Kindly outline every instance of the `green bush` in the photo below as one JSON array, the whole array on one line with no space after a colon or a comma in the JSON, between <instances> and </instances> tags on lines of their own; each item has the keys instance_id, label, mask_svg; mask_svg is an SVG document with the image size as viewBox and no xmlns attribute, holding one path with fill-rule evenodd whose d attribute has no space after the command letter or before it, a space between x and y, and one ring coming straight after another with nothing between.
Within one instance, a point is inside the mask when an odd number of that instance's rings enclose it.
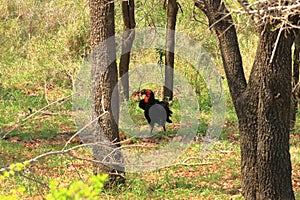
<instances>
[{"instance_id":1,"label":"green bush","mask_svg":"<svg viewBox=\"0 0 300 200\"><path fill-rule=\"evenodd\" d=\"M82 181L76 181L71 184L68 188L58 188L58 182L54 180L51 181L49 186L50 188L50 192L45 199L50 200L76 200L87 199L91 200L95 199L99 199L99 195L103 188L105 182L108 176L109 175L103 174L103 175L91 176L90 175L89 182L90 183L85 183Z\"/></svg>"},{"instance_id":2,"label":"green bush","mask_svg":"<svg viewBox=\"0 0 300 200\"><path fill-rule=\"evenodd\" d=\"M102 175L91 175L86 183L81 180L78 180L71 183L67 188L59 187L59 183L55 180L51 180L49 184L50 192L46 197L47 200L73 200L90 199L88 200L98 199L104 185L104 183L107 179L108 175L104 174ZM25 169L29 164L29 162L25 162L23 163L13 163L8 167L9 169L2 172L2 175L0 175L0 181L4 181L6 179L14 177L12 176L17 176L17 173ZM11 190L11 195L4 195L0 194L0 199L18 199L18 196L20 196L26 191L25 187L21 186Z\"/></svg>"}]
</instances>

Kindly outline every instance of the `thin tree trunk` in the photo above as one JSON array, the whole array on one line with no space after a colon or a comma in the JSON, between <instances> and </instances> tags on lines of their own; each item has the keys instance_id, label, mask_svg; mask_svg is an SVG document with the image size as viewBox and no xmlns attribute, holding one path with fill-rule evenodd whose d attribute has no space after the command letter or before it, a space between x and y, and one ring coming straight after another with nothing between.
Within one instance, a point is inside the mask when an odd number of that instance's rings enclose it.
<instances>
[{"instance_id":1,"label":"thin tree trunk","mask_svg":"<svg viewBox=\"0 0 300 200\"><path fill-rule=\"evenodd\" d=\"M172 100L173 98L173 89L174 69L174 60L175 40L175 36L176 20L177 16L178 8L177 0L168 0L167 20L166 41L166 53L165 62L166 66L165 73L165 78L164 95L164 99Z\"/></svg>"},{"instance_id":2,"label":"thin tree trunk","mask_svg":"<svg viewBox=\"0 0 300 200\"><path fill-rule=\"evenodd\" d=\"M124 26L124 31L122 41L122 53L120 61L119 70L119 76L120 76L123 88L123 93L126 100L130 99L129 98L129 79L128 74L130 59L130 50L131 50L135 35L135 29L134 31L135 26L134 7L134 0L128 0L126 1L122 1L122 10Z\"/></svg>"},{"instance_id":3,"label":"thin tree trunk","mask_svg":"<svg viewBox=\"0 0 300 200\"><path fill-rule=\"evenodd\" d=\"M300 87L298 84L299 84L299 75L300 57L300 33L298 33L294 42L295 47L294 51L293 64L292 86L293 91L292 95L291 114L291 124L290 126L291 130L294 128L296 120L296 115L298 111L298 94L297 94Z\"/></svg>"},{"instance_id":4,"label":"thin tree trunk","mask_svg":"<svg viewBox=\"0 0 300 200\"><path fill-rule=\"evenodd\" d=\"M108 145L93 146L93 155L95 159L102 162L94 163L94 174L107 173L110 175L110 180L109 184L114 184L124 182L122 174L123 169L122 164L122 155L120 151L114 151L119 145L115 145L115 143L119 142L118 124L118 106L119 104L117 91L113 97L113 90L117 83L116 49L115 41L114 2L111 0L89 0L90 12L91 34L91 44L93 49L91 54L92 66L93 87L94 101L94 117L100 116L98 122L98 127L95 131L95 142L105 143ZM113 152L114 152L111 156L107 156ZM113 103L117 106L112 106Z\"/></svg>"},{"instance_id":5,"label":"thin tree trunk","mask_svg":"<svg viewBox=\"0 0 300 200\"><path fill-rule=\"evenodd\" d=\"M234 24L231 16L225 6L219 1L206 2L206 4L202 4L202 1L195 1L195 5L203 11L207 15L210 25L213 25L212 30L216 35L221 53L223 64L227 79L232 100L239 120L241 155L241 165L243 196L247 199L255 199L257 183L257 172L255 167L257 162L256 156L257 150L257 113L258 95L257 91L258 85L258 81L251 81L256 79L257 75L255 72L256 67L253 68L250 76L250 80L248 86L244 74L242 59L239 48L238 40Z\"/></svg>"}]
</instances>

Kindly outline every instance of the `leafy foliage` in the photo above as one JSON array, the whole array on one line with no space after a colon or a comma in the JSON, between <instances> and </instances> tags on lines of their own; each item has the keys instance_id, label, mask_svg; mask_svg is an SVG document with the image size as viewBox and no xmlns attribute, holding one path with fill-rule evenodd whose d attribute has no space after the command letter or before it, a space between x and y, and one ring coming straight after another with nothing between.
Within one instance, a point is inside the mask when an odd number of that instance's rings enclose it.
<instances>
[{"instance_id":1,"label":"leafy foliage","mask_svg":"<svg viewBox=\"0 0 300 200\"><path fill-rule=\"evenodd\" d=\"M74 200L89 199L91 200L96 199L94 200L99 199L99 195L103 188L105 182L108 176L109 175L99 175L95 176L90 176L89 180L89 184L82 181L76 181L71 184L70 184L68 188L58 188L58 182L54 180L51 181L49 187L50 185L50 194L47 195L46 199L49 200Z\"/></svg>"}]
</instances>

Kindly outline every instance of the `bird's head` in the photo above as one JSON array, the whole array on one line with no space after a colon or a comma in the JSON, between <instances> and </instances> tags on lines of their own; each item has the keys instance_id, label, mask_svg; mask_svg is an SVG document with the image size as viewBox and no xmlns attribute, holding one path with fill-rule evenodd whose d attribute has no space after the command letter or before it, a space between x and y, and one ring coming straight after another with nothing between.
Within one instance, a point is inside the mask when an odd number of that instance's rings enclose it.
<instances>
[{"instance_id":1,"label":"bird's head","mask_svg":"<svg viewBox=\"0 0 300 200\"><path fill-rule=\"evenodd\" d=\"M149 99L153 99L154 101L154 95L153 91L152 91L148 89L144 89L140 91L141 96L142 95L146 95L145 96L144 100L146 104L147 103L149 102Z\"/></svg>"},{"instance_id":2,"label":"bird's head","mask_svg":"<svg viewBox=\"0 0 300 200\"><path fill-rule=\"evenodd\" d=\"M148 103L149 98L152 98L152 96L154 100L154 94L151 90L147 89L142 89L144 90L134 92L131 96L131 97L134 101L138 101L142 99L144 99L145 103Z\"/></svg>"},{"instance_id":3,"label":"bird's head","mask_svg":"<svg viewBox=\"0 0 300 200\"><path fill-rule=\"evenodd\" d=\"M152 94L150 93L154 93L150 90L148 89L144 89L140 91L141 95L151 96L150 95Z\"/></svg>"}]
</instances>

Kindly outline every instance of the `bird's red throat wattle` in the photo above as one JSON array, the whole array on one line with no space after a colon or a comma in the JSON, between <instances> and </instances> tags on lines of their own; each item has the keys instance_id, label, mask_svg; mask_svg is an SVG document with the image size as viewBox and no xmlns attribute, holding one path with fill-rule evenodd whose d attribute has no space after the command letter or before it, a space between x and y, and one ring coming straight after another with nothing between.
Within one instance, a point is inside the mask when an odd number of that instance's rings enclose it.
<instances>
[{"instance_id":1,"label":"bird's red throat wattle","mask_svg":"<svg viewBox=\"0 0 300 200\"><path fill-rule=\"evenodd\" d=\"M151 91L150 90L146 90L146 95L144 99L144 102L147 103L148 103L151 93Z\"/></svg>"}]
</instances>

